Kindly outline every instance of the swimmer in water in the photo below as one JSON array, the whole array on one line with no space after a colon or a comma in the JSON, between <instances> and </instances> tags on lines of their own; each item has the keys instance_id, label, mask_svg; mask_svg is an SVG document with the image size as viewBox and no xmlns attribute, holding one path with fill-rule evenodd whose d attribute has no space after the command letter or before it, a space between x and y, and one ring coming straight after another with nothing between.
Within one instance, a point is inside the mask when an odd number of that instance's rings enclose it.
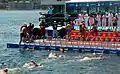
<instances>
[{"instance_id":1,"label":"swimmer in water","mask_svg":"<svg viewBox=\"0 0 120 74\"><path fill-rule=\"evenodd\" d=\"M61 47L60 50L63 54L65 51L64 47Z\"/></svg>"},{"instance_id":2,"label":"swimmer in water","mask_svg":"<svg viewBox=\"0 0 120 74\"><path fill-rule=\"evenodd\" d=\"M103 57L103 53L93 53L93 56L96 57Z\"/></svg>"},{"instance_id":3,"label":"swimmer in water","mask_svg":"<svg viewBox=\"0 0 120 74\"><path fill-rule=\"evenodd\" d=\"M2 69L0 69L0 74L8 74L8 70L9 72L17 70L30 69L43 67L43 65L41 64L36 63L35 61L31 60L30 63L25 63L22 67L14 68Z\"/></svg>"},{"instance_id":4,"label":"swimmer in water","mask_svg":"<svg viewBox=\"0 0 120 74\"><path fill-rule=\"evenodd\" d=\"M6 74L8 74L8 69L5 69L4 72Z\"/></svg>"},{"instance_id":5,"label":"swimmer in water","mask_svg":"<svg viewBox=\"0 0 120 74\"><path fill-rule=\"evenodd\" d=\"M39 67L43 67L43 65L41 64L36 63L35 61L31 60L30 63L25 63L25 66L24 64L22 68L33 69L31 68Z\"/></svg>"},{"instance_id":6,"label":"swimmer in water","mask_svg":"<svg viewBox=\"0 0 120 74\"><path fill-rule=\"evenodd\" d=\"M52 52L48 55L48 59L52 59L63 58L66 56L62 54L64 52L60 53L52 53Z\"/></svg>"},{"instance_id":7,"label":"swimmer in water","mask_svg":"<svg viewBox=\"0 0 120 74\"><path fill-rule=\"evenodd\" d=\"M49 60L51 58L57 58L59 56L55 53L53 53L51 52L48 56Z\"/></svg>"},{"instance_id":8,"label":"swimmer in water","mask_svg":"<svg viewBox=\"0 0 120 74\"><path fill-rule=\"evenodd\" d=\"M35 67L42 66L42 64L37 64L35 61L31 60L32 65Z\"/></svg>"},{"instance_id":9,"label":"swimmer in water","mask_svg":"<svg viewBox=\"0 0 120 74\"><path fill-rule=\"evenodd\" d=\"M88 60L97 59L101 59L103 56L103 54L99 53L93 53L92 55L90 54L87 55L82 58L82 60Z\"/></svg>"},{"instance_id":10,"label":"swimmer in water","mask_svg":"<svg viewBox=\"0 0 120 74\"><path fill-rule=\"evenodd\" d=\"M0 74L8 74L8 69L1 69L0 72Z\"/></svg>"}]
</instances>

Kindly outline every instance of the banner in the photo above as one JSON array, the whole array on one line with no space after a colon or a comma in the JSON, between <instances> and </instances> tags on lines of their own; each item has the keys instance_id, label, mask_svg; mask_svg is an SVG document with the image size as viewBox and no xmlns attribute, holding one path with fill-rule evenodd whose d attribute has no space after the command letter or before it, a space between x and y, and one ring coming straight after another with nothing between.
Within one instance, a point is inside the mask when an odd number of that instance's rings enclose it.
<instances>
[{"instance_id":1,"label":"banner","mask_svg":"<svg viewBox=\"0 0 120 74\"><path fill-rule=\"evenodd\" d=\"M120 6L120 1L105 1L99 2L100 1L96 2L76 2L70 3L66 3L66 7L70 7L68 8L72 7L74 8L87 7L99 7L112 6Z\"/></svg>"}]
</instances>

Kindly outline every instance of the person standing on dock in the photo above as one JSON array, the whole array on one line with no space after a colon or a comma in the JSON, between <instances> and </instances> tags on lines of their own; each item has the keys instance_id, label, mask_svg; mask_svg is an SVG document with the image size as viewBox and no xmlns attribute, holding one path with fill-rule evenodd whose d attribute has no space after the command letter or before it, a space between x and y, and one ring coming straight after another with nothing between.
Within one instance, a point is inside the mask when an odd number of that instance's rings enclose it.
<instances>
[{"instance_id":1,"label":"person standing on dock","mask_svg":"<svg viewBox=\"0 0 120 74\"><path fill-rule=\"evenodd\" d=\"M120 28L119 25L120 27L120 11L117 15L118 19L118 28Z\"/></svg>"},{"instance_id":2,"label":"person standing on dock","mask_svg":"<svg viewBox=\"0 0 120 74\"><path fill-rule=\"evenodd\" d=\"M45 23L42 23L38 26L40 26L40 34L41 38L45 38L46 30L44 24Z\"/></svg>"},{"instance_id":3,"label":"person standing on dock","mask_svg":"<svg viewBox=\"0 0 120 74\"><path fill-rule=\"evenodd\" d=\"M85 24L87 28L89 24L88 23L89 17L87 13L84 15L85 23Z\"/></svg>"},{"instance_id":4,"label":"person standing on dock","mask_svg":"<svg viewBox=\"0 0 120 74\"><path fill-rule=\"evenodd\" d=\"M97 36L97 31L98 33L97 26L96 24L92 24L91 34L92 32L93 36Z\"/></svg>"},{"instance_id":5,"label":"person standing on dock","mask_svg":"<svg viewBox=\"0 0 120 74\"><path fill-rule=\"evenodd\" d=\"M113 30L117 31L117 24L118 18L114 13L113 15L113 19L112 17L113 25Z\"/></svg>"},{"instance_id":6,"label":"person standing on dock","mask_svg":"<svg viewBox=\"0 0 120 74\"><path fill-rule=\"evenodd\" d=\"M109 27L112 26L112 22L113 24L112 20L113 14L112 13L108 13L108 25Z\"/></svg>"},{"instance_id":7,"label":"person standing on dock","mask_svg":"<svg viewBox=\"0 0 120 74\"><path fill-rule=\"evenodd\" d=\"M80 25L80 32L82 40L85 40L85 35L86 29L85 22L83 20Z\"/></svg>"},{"instance_id":8,"label":"person standing on dock","mask_svg":"<svg viewBox=\"0 0 120 74\"><path fill-rule=\"evenodd\" d=\"M107 18L105 14L102 16L102 25L103 27L106 26L107 20Z\"/></svg>"},{"instance_id":9,"label":"person standing on dock","mask_svg":"<svg viewBox=\"0 0 120 74\"><path fill-rule=\"evenodd\" d=\"M97 26L100 27L101 25L101 15L99 14L97 14L96 19L98 21Z\"/></svg>"},{"instance_id":10,"label":"person standing on dock","mask_svg":"<svg viewBox=\"0 0 120 74\"><path fill-rule=\"evenodd\" d=\"M95 19L93 14L90 14L89 21L89 25L91 28L92 24L96 23L95 22Z\"/></svg>"},{"instance_id":11,"label":"person standing on dock","mask_svg":"<svg viewBox=\"0 0 120 74\"><path fill-rule=\"evenodd\" d=\"M82 21L85 21L83 14L78 14L79 20L80 23L79 22L79 25Z\"/></svg>"},{"instance_id":12,"label":"person standing on dock","mask_svg":"<svg viewBox=\"0 0 120 74\"><path fill-rule=\"evenodd\" d=\"M33 39L32 38L34 26L34 24L30 23L29 24L28 28L27 26L28 34L29 42L32 42Z\"/></svg>"},{"instance_id":13,"label":"person standing on dock","mask_svg":"<svg viewBox=\"0 0 120 74\"><path fill-rule=\"evenodd\" d=\"M48 8L48 14L53 14L53 12L54 8L51 6L49 7Z\"/></svg>"},{"instance_id":14,"label":"person standing on dock","mask_svg":"<svg viewBox=\"0 0 120 74\"><path fill-rule=\"evenodd\" d=\"M71 29L74 30L74 25L73 21L70 21L69 24L71 25Z\"/></svg>"},{"instance_id":15,"label":"person standing on dock","mask_svg":"<svg viewBox=\"0 0 120 74\"><path fill-rule=\"evenodd\" d=\"M20 40L19 44L21 44L22 40L24 42L26 42L26 40L28 36L27 24L25 24L21 26L20 31Z\"/></svg>"},{"instance_id":16,"label":"person standing on dock","mask_svg":"<svg viewBox=\"0 0 120 74\"><path fill-rule=\"evenodd\" d=\"M69 42L71 38L71 33L72 29L70 24L67 24L66 29L67 34L68 38Z\"/></svg>"},{"instance_id":17,"label":"person standing on dock","mask_svg":"<svg viewBox=\"0 0 120 74\"><path fill-rule=\"evenodd\" d=\"M78 16L73 22L75 25L79 25L80 24L80 20Z\"/></svg>"},{"instance_id":18,"label":"person standing on dock","mask_svg":"<svg viewBox=\"0 0 120 74\"><path fill-rule=\"evenodd\" d=\"M52 26L53 28L53 33L52 34L53 38L57 38L58 34L57 29L57 24L55 20Z\"/></svg>"}]
</instances>

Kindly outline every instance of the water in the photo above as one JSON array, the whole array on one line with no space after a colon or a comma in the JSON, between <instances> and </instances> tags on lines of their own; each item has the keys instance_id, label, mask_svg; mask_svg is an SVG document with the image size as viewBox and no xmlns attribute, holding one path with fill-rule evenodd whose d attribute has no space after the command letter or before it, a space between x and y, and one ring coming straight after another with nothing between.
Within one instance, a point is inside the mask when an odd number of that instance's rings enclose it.
<instances>
[{"instance_id":1,"label":"water","mask_svg":"<svg viewBox=\"0 0 120 74\"><path fill-rule=\"evenodd\" d=\"M11 73L9 74L120 74L120 57L115 55L104 55L104 58L100 59L94 58L96 59L92 58L92 59L90 58L82 60L81 61L81 57L88 55L86 54L75 52L67 52L64 54L62 54L66 57L54 59L47 59L48 55L50 52L51 51L43 50L25 51L24 50L20 48L16 49L8 49L6 46L6 44L10 42L14 42L14 43L18 42L19 38L19 29L21 24L23 23L27 23L31 22L35 24L37 27L39 24L38 20L39 16L39 11L0 11L0 48L0 63L5 63L5 68L9 68L13 70L9 72ZM30 61L31 60L33 60L44 65L43 66L42 68L24 69L20 69L18 70L15 68L20 68L26 63ZM57 51L55 51L53 52L59 53L61 53Z\"/></svg>"}]
</instances>

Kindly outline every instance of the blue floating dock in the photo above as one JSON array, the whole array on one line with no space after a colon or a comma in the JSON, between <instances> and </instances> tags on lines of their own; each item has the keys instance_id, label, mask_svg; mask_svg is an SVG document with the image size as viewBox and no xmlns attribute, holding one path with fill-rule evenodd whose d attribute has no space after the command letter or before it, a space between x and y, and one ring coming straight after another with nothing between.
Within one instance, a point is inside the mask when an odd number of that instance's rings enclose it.
<instances>
[{"instance_id":1,"label":"blue floating dock","mask_svg":"<svg viewBox=\"0 0 120 74\"><path fill-rule=\"evenodd\" d=\"M31 44L27 43L22 44L12 43L7 43L7 48L30 48L39 49L43 49L43 48L47 50L47 49L50 50L58 50L62 47L66 48L64 49L68 51L73 51L86 52L98 52L109 53L116 54L120 54L120 48L111 48L99 47L85 46L74 46L70 45L72 46L68 46L66 45L62 46L59 44L39 44L29 43Z\"/></svg>"}]
</instances>

